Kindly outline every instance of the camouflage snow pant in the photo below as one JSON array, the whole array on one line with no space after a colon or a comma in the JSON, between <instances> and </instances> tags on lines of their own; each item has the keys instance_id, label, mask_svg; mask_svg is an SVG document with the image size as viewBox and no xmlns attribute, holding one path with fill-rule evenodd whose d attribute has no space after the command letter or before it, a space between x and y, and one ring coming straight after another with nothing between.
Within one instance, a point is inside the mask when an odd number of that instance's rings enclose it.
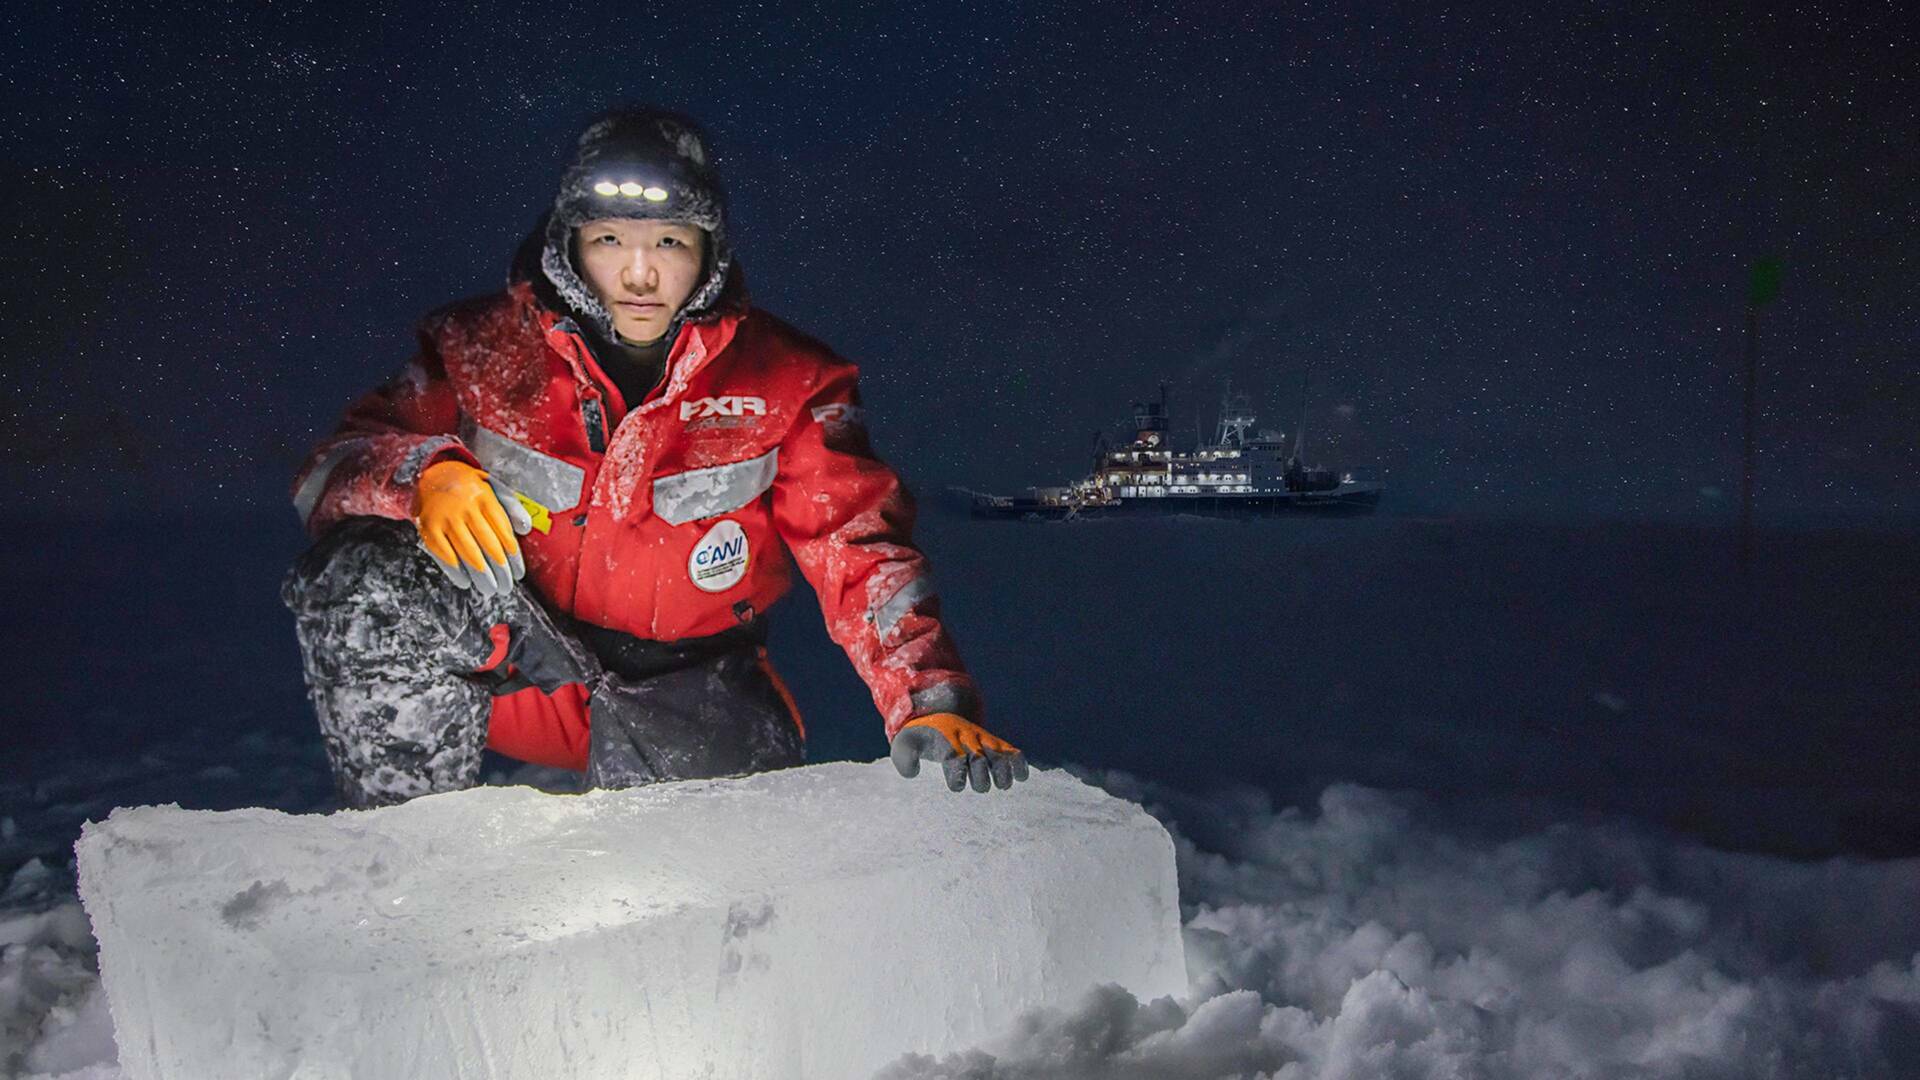
<instances>
[{"instance_id":1,"label":"camouflage snow pant","mask_svg":"<svg viewBox=\"0 0 1920 1080\"><path fill-rule=\"evenodd\" d=\"M797 716L763 660L764 629L684 643L653 642L567 620L545 609L524 581L505 595L490 597L452 587L406 523L359 517L334 526L298 559L282 585L282 599L294 613L309 691L342 802L351 808L396 803L424 794L476 785L496 699L531 685L547 695L573 683L585 690L589 723L586 783L593 787L625 787L665 780L737 775L802 764L805 744Z\"/></svg>"}]
</instances>

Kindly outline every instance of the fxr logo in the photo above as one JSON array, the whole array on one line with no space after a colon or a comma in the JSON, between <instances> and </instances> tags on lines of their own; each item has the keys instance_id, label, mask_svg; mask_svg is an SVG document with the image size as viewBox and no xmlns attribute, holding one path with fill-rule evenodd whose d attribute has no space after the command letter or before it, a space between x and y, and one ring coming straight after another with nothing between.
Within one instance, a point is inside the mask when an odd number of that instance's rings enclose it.
<instances>
[{"instance_id":1,"label":"fxr logo","mask_svg":"<svg viewBox=\"0 0 1920 1080\"><path fill-rule=\"evenodd\" d=\"M680 419L684 421L699 418L719 416L743 416L747 415L764 416L766 412L764 399L758 397L729 395L684 401L680 402Z\"/></svg>"}]
</instances>

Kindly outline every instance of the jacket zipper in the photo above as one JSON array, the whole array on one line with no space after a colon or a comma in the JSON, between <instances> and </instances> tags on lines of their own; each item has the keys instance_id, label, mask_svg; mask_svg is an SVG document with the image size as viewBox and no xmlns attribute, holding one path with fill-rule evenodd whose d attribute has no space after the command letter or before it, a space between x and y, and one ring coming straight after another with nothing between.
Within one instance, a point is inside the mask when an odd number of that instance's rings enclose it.
<instances>
[{"instance_id":1,"label":"jacket zipper","mask_svg":"<svg viewBox=\"0 0 1920 1080\"><path fill-rule=\"evenodd\" d=\"M581 378L579 390L581 412L590 450L597 454L604 454L608 443L608 435L603 390L591 372L579 371ZM574 339L577 348L591 358L591 351L586 345L584 336L570 318L563 318L555 327Z\"/></svg>"},{"instance_id":2,"label":"jacket zipper","mask_svg":"<svg viewBox=\"0 0 1920 1080\"><path fill-rule=\"evenodd\" d=\"M581 409L586 430L590 449L597 454L605 453L607 444L607 435L605 421L605 411L600 390L591 384L581 389Z\"/></svg>"}]
</instances>

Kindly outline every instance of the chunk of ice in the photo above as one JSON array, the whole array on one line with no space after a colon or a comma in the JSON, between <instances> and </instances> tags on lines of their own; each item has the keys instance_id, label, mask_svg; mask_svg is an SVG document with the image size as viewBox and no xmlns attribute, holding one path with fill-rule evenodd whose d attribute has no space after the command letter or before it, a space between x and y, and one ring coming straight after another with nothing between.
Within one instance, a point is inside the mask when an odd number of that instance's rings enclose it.
<instances>
[{"instance_id":1,"label":"chunk of ice","mask_svg":"<svg viewBox=\"0 0 1920 1080\"><path fill-rule=\"evenodd\" d=\"M1185 990L1172 840L1143 810L1053 770L1006 791L950 793L934 769L909 783L884 762L820 765L748 777L563 796L497 786L421 798L396 807L301 817L268 810L186 811L174 806L122 809L85 829L78 846L81 894L94 926L124 1069L129 1078L442 1078L863 1077L908 1051L942 1055L980 1042L1035 1005L1070 1002L1094 984L1115 982L1144 999Z\"/></svg>"}]
</instances>

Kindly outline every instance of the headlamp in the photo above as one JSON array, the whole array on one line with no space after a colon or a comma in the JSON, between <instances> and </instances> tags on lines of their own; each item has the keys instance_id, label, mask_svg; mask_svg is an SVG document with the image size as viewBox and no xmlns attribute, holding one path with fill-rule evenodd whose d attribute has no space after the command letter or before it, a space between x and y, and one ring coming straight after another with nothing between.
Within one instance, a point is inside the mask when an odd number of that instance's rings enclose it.
<instances>
[{"instance_id":1,"label":"headlamp","mask_svg":"<svg viewBox=\"0 0 1920 1080\"><path fill-rule=\"evenodd\" d=\"M602 196L613 196L618 195L633 198L643 198L651 202L665 202L670 194L666 189L657 185L648 185L630 180L619 182L608 180L602 180L594 184L593 191Z\"/></svg>"}]
</instances>

